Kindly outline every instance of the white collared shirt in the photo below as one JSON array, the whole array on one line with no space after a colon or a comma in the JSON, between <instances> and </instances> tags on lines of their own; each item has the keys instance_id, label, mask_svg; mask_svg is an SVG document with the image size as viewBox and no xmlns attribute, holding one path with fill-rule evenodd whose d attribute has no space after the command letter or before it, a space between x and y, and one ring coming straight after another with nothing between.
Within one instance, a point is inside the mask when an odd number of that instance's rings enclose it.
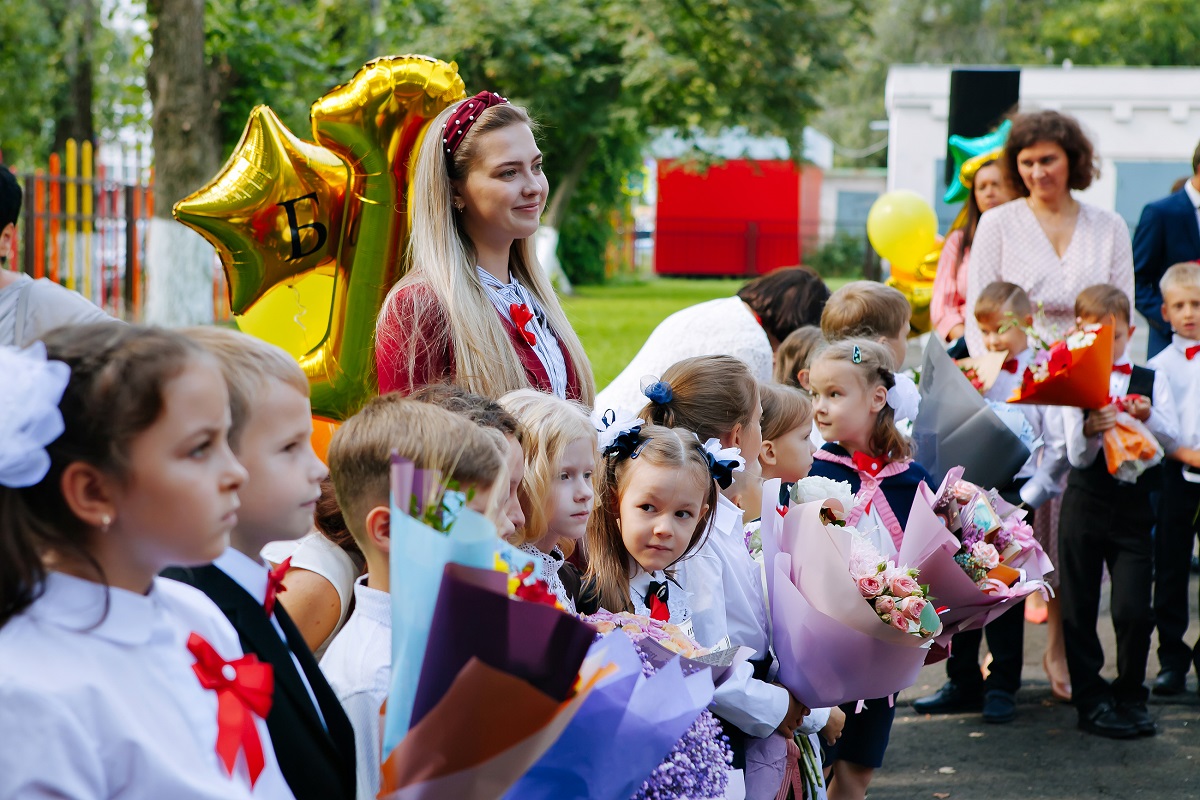
<instances>
[{"instance_id":1,"label":"white collared shirt","mask_svg":"<svg viewBox=\"0 0 1200 800\"><path fill-rule=\"evenodd\" d=\"M1193 184L1193 178L1185 182L1184 189L1190 201L1193 208L1196 209L1197 223L1200 227L1200 192Z\"/></svg>"},{"instance_id":2,"label":"white collared shirt","mask_svg":"<svg viewBox=\"0 0 1200 800\"><path fill-rule=\"evenodd\" d=\"M1163 370L1155 370L1154 375L1152 408L1150 418L1144 423L1167 453L1175 449L1179 435L1179 423L1170 385ZM1080 469L1086 469L1092 465L1101 451L1104 437L1100 433L1089 437L1083 434L1084 417L1082 408L1062 407L1061 412L1068 457L1071 465ZM1131 376L1114 370L1110 377L1110 397L1125 397L1128 393ZM1118 366L1130 363L1128 357L1122 356L1114 365Z\"/></svg>"},{"instance_id":3,"label":"white collared shirt","mask_svg":"<svg viewBox=\"0 0 1200 800\"><path fill-rule=\"evenodd\" d=\"M692 595L687 591L677 575L675 579L669 578L664 571L647 572L635 563L632 567L633 573L630 579L630 598L636 615L650 616L650 611L646 602L650 581L664 582L668 583L668 593L667 606L670 613L669 622L677 626L690 638L697 641L693 623L693 615L690 604Z\"/></svg>"},{"instance_id":4,"label":"white collared shirt","mask_svg":"<svg viewBox=\"0 0 1200 800\"><path fill-rule=\"evenodd\" d=\"M1027 480L1019 492L1022 500L1030 507L1036 509L1047 500L1061 493L1062 480L1071 467L1066 456L1066 444L1060 412L1056 407L1025 404L1019 404L1020 409L1032 427L1035 438L1040 438L1042 444L1033 451L1028 459L1014 477ZM1032 348L1028 348L1015 356L1018 368L1014 374L1002 369L992 386L984 395L986 400L1004 403L1021 384L1024 372L1033 356Z\"/></svg>"},{"instance_id":5,"label":"white collared shirt","mask_svg":"<svg viewBox=\"0 0 1200 800\"><path fill-rule=\"evenodd\" d=\"M1189 361L1186 356L1187 348L1200 345L1200 341L1187 339L1175 334L1170 345L1161 351L1147 363L1159 374L1165 375L1174 401L1179 423L1179 435L1175 447L1200 448L1200 356Z\"/></svg>"},{"instance_id":6,"label":"white collared shirt","mask_svg":"<svg viewBox=\"0 0 1200 800\"><path fill-rule=\"evenodd\" d=\"M259 606L265 606L265 602L269 576L269 568L265 565L230 546L212 563L249 594ZM327 728L322 711L309 681L298 658L288 643L286 636L275 615L271 614L270 619L272 626L288 650L299 677L306 689L323 727Z\"/></svg>"},{"instance_id":7,"label":"white collared shirt","mask_svg":"<svg viewBox=\"0 0 1200 800\"><path fill-rule=\"evenodd\" d=\"M727 637L730 645L752 647L755 651L754 661L764 659L769 652L770 638L761 569L750 555L745 542L742 510L720 493L704 545L695 554L679 564L677 574L682 584L693 589L692 605L697 642L710 648ZM712 707L714 712L750 735L762 738L770 735L784 718L789 708L788 691L776 685L753 679L753 664L742 663L715 692Z\"/></svg>"},{"instance_id":8,"label":"white collared shirt","mask_svg":"<svg viewBox=\"0 0 1200 800\"><path fill-rule=\"evenodd\" d=\"M0 630L0 797L15 800L52 797L124 800L228 800L232 798L294 798L278 767L265 719L255 719L266 765L252 789L243 755L230 776L216 753L218 700L215 692L202 688L192 666L197 662L185 644L192 631L205 638L226 661L243 656L235 630L217 607L200 591L172 580L156 578L148 594L142 595L51 571L41 596Z\"/></svg>"},{"instance_id":9,"label":"white collared shirt","mask_svg":"<svg viewBox=\"0 0 1200 800\"><path fill-rule=\"evenodd\" d=\"M351 723L355 734L357 800L375 800L380 788L381 740L381 708L388 695L391 675L392 643L391 637L392 619L390 594L367 586L368 576L364 575L355 582L355 606L347 622L330 645L320 663L321 668Z\"/></svg>"}]
</instances>

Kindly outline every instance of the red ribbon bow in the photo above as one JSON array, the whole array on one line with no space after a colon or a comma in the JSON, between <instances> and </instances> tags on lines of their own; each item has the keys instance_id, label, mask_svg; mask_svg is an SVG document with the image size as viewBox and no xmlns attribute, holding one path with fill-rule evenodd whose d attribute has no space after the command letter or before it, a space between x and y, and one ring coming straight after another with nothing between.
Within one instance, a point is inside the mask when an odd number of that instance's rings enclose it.
<instances>
[{"instance_id":1,"label":"red ribbon bow","mask_svg":"<svg viewBox=\"0 0 1200 800\"><path fill-rule=\"evenodd\" d=\"M1019 361L1016 359L1008 359L1003 363L1002 368L1005 371L1012 374L1016 374L1019 367Z\"/></svg>"},{"instance_id":2,"label":"red ribbon bow","mask_svg":"<svg viewBox=\"0 0 1200 800\"><path fill-rule=\"evenodd\" d=\"M1195 345L1186 348L1185 353L1187 360L1192 360L1200 351L1200 345Z\"/></svg>"},{"instance_id":3,"label":"red ribbon bow","mask_svg":"<svg viewBox=\"0 0 1200 800\"><path fill-rule=\"evenodd\" d=\"M285 591L287 587L283 584L283 580L290 567L290 556L273 569L269 570L266 594L264 602L264 611L269 618L273 613L276 601L277 595Z\"/></svg>"},{"instance_id":4,"label":"red ribbon bow","mask_svg":"<svg viewBox=\"0 0 1200 800\"><path fill-rule=\"evenodd\" d=\"M535 318L526 304L521 304L510 304L510 314L514 324L531 347L536 345L536 336L533 332L526 330L526 325Z\"/></svg>"},{"instance_id":5,"label":"red ribbon bow","mask_svg":"<svg viewBox=\"0 0 1200 800\"><path fill-rule=\"evenodd\" d=\"M860 472L864 472L874 477L890 462L882 457L872 456L860 451L852 454L852 459L856 467Z\"/></svg>"},{"instance_id":6,"label":"red ribbon bow","mask_svg":"<svg viewBox=\"0 0 1200 800\"><path fill-rule=\"evenodd\" d=\"M1130 375L1132 374L1132 365L1127 363L1125 364L1117 364L1113 366L1112 371L1119 374Z\"/></svg>"},{"instance_id":7,"label":"red ribbon bow","mask_svg":"<svg viewBox=\"0 0 1200 800\"><path fill-rule=\"evenodd\" d=\"M265 718L269 712L272 704L274 683L272 665L259 661L255 655L246 655L233 661L225 661L210 643L193 631L188 638L187 647L197 660L193 668L203 688L217 691L218 703L218 732L216 750L229 775L233 774L238 752L244 751L252 787L266 765L262 744L255 722L255 716Z\"/></svg>"}]
</instances>

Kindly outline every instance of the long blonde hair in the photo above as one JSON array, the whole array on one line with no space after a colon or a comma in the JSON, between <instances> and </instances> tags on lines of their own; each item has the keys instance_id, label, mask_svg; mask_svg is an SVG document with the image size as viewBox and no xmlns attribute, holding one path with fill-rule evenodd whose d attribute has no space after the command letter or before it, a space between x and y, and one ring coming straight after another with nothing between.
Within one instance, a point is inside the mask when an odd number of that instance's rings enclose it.
<instances>
[{"instance_id":1,"label":"long blonde hair","mask_svg":"<svg viewBox=\"0 0 1200 800\"><path fill-rule=\"evenodd\" d=\"M595 474L596 505L588 521L586 539L589 562L584 581L588 595L594 594L600 607L613 612L633 611L630 595L630 556L622 538L619 520L621 496L629 485L629 476L634 459L624 455L609 455L604 457ZM638 438L637 460L659 467L673 467L689 475L704 494L705 513L699 515L689 545L676 564L700 548L717 504L717 484L712 478L703 447L693 432L685 429L648 425L641 428Z\"/></svg>"},{"instance_id":2,"label":"long blonde hair","mask_svg":"<svg viewBox=\"0 0 1200 800\"><path fill-rule=\"evenodd\" d=\"M506 103L484 110L457 149L448 167L440 132L459 104L446 107L430 124L417 154L412 185L411 229L406 254L408 273L389 291L376 325L380 336L393 331L420 331L424 334L407 338L407 364L400 367L412 374L424 354L453 347L455 382L483 396L498 397L506 392L530 386L525 370L504 326L476 274L476 251L453 207L453 180L465 179L477 160L479 137L517 123L536 131L536 124L523 108ZM542 306L553 332L574 370L582 402L591 407L595 394L594 378L586 354L536 256L533 237L513 241L509 259L510 272ZM403 303L396 295L404 290L418 287L426 291L406 291Z\"/></svg>"},{"instance_id":3,"label":"long blonde hair","mask_svg":"<svg viewBox=\"0 0 1200 800\"><path fill-rule=\"evenodd\" d=\"M558 475L563 456L568 446L581 439L589 440L594 451L598 437L582 404L530 389L511 391L499 399L500 404L519 421L524 433L522 444L525 462L525 471L519 491L525 524L513 537L512 544L536 543L547 535L549 522L548 506L552 487Z\"/></svg>"}]
</instances>

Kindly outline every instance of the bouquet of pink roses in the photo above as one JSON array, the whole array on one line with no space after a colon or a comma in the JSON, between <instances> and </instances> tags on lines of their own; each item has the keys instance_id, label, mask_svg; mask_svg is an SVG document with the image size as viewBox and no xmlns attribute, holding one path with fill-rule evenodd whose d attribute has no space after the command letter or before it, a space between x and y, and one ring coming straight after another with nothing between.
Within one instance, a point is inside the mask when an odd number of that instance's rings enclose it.
<instances>
[{"instance_id":1,"label":"bouquet of pink roses","mask_svg":"<svg viewBox=\"0 0 1200 800\"><path fill-rule=\"evenodd\" d=\"M852 535L849 571L860 593L883 622L898 630L922 639L930 638L938 631L940 624L934 607L928 600L928 587L917 583L918 570L897 566L895 562L883 556L868 539L850 528L846 528Z\"/></svg>"},{"instance_id":2,"label":"bouquet of pink roses","mask_svg":"<svg viewBox=\"0 0 1200 800\"><path fill-rule=\"evenodd\" d=\"M763 488L764 505L761 532L775 654L779 663L779 682L809 707L827 707L851 701L888 696L913 684L941 627L912 571L883 557L853 529L844 525L846 505L853 501L847 485L806 485L792 495L811 501L791 508L781 517L774 503L779 496L778 481L768 481ZM810 489L831 499L812 501Z\"/></svg>"}]
</instances>

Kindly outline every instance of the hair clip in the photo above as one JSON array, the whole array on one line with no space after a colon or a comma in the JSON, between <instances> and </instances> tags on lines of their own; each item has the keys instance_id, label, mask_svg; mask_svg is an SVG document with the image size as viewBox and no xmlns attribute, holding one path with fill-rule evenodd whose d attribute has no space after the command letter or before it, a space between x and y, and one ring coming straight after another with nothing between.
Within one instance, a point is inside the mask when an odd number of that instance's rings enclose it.
<instances>
[{"instance_id":1,"label":"hair clip","mask_svg":"<svg viewBox=\"0 0 1200 800\"><path fill-rule=\"evenodd\" d=\"M860 347L857 345L853 345L852 362L855 364L861 364L862 358Z\"/></svg>"},{"instance_id":2,"label":"hair clip","mask_svg":"<svg viewBox=\"0 0 1200 800\"><path fill-rule=\"evenodd\" d=\"M640 430L645 423L623 409L619 411L609 409L602 415L597 412L593 413L591 420L597 431L598 447L604 456L616 455L620 457L637 457L646 440L639 443Z\"/></svg>"},{"instance_id":3,"label":"hair clip","mask_svg":"<svg viewBox=\"0 0 1200 800\"><path fill-rule=\"evenodd\" d=\"M740 453L740 449L736 447L722 448L720 441L715 438L710 438L702 445L709 468L710 473L722 489L726 489L732 484L734 472L739 472L745 470L745 462Z\"/></svg>"},{"instance_id":4,"label":"hair clip","mask_svg":"<svg viewBox=\"0 0 1200 800\"><path fill-rule=\"evenodd\" d=\"M640 387L643 394L652 402L659 405L670 403L673 397L673 392L670 384L653 376L644 376L641 380Z\"/></svg>"},{"instance_id":5,"label":"hair clip","mask_svg":"<svg viewBox=\"0 0 1200 800\"><path fill-rule=\"evenodd\" d=\"M46 359L46 347L40 340L23 351L13 347L0 347L0 373L5 374L3 434L0 438L0 485L15 488L32 486L42 481L50 469L51 459L46 448L63 434L65 427L59 405L71 376L70 368L66 363Z\"/></svg>"}]
</instances>

